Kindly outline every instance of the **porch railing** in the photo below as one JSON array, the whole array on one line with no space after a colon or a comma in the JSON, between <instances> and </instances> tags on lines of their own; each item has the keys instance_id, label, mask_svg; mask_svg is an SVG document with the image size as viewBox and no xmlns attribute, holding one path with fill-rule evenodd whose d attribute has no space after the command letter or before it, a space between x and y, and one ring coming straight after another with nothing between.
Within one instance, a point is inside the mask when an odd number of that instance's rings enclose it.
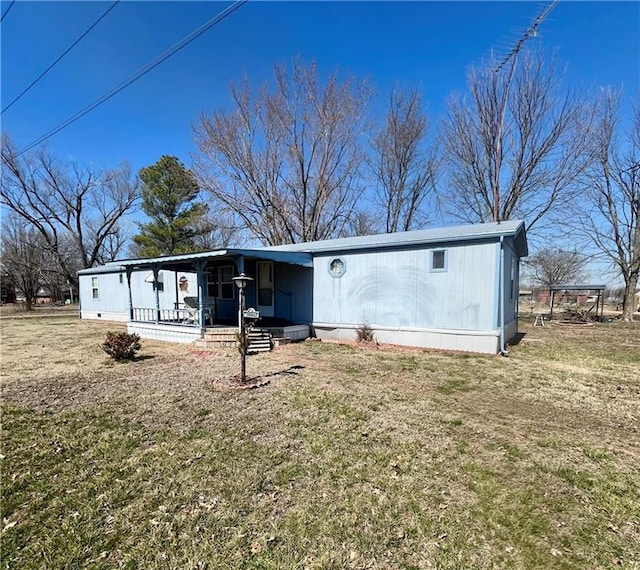
<instances>
[{"instance_id":1,"label":"porch railing","mask_svg":"<svg viewBox=\"0 0 640 570\"><path fill-rule=\"evenodd\" d=\"M132 321L137 322L146 322L168 324L176 324L188 326L200 326L199 319L199 311L195 309L167 309L145 308L132 308ZM212 318L212 313L209 308L205 308L205 323L210 322Z\"/></svg>"}]
</instances>

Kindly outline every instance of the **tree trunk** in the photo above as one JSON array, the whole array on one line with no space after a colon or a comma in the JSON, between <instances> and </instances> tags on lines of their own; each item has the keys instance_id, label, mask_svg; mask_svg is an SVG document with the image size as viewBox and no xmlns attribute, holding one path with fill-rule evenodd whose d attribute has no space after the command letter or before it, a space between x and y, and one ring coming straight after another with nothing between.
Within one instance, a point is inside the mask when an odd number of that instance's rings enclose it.
<instances>
[{"instance_id":1,"label":"tree trunk","mask_svg":"<svg viewBox=\"0 0 640 570\"><path fill-rule=\"evenodd\" d=\"M635 293L638 279L638 275L637 274L629 276L625 283L625 289L623 305L623 313L622 317L624 322L632 322L634 313L636 308L635 303Z\"/></svg>"}]
</instances>

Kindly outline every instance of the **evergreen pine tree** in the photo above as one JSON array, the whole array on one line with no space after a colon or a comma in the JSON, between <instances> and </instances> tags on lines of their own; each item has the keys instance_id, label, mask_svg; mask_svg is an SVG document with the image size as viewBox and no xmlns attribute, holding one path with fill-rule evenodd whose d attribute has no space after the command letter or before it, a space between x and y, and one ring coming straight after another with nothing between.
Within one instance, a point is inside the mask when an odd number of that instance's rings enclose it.
<instances>
[{"instance_id":1,"label":"evergreen pine tree","mask_svg":"<svg viewBox=\"0 0 640 570\"><path fill-rule=\"evenodd\" d=\"M206 204L197 201L199 189L192 174L175 156L162 156L157 163L141 169L139 175L142 185L142 209L151 221L139 225L140 233L132 238L137 247L137 254L142 257L151 257L197 251L195 238L207 231L206 224L204 220L207 209Z\"/></svg>"}]
</instances>

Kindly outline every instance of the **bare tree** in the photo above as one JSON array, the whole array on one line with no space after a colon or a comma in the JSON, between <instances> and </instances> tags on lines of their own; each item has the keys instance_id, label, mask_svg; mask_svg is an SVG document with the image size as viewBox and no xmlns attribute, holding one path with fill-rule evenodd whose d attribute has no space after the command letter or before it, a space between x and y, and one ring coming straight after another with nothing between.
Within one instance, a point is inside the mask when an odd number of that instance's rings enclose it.
<instances>
[{"instance_id":1,"label":"bare tree","mask_svg":"<svg viewBox=\"0 0 640 570\"><path fill-rule=\"evenodd\" d=\"M274 66L275 86L271 90L265 85L254 95L247 80L240 87L230 86L234 109L231 113L220 110L210 115L203 114L194 130L198 151L194 156L194 168L201 186L209 190L214 198L235 214L250 233L268 245L327 239L341 234L360 194L359 177L363 158L359 143L364 127L364 115L370 91L366 84L349 77L341 81L335 73L321 84L315 63L306 66L297 59L290 71L283 65Z\"/></svg>"},{"instance_id":2,"label":"bare tree","mask_svg":"<svg viewBox=\"0 0 640 570\"><path fill-rule=\"evenodd\" d=\"M368 209L356 209L350 215L345 228L344 233L345 236L361 236L372 235L380 232L381 222L377 213L372 212Z\"/></svg>"},{"instance_id":3,"label":"bare tree","mask_svg":"<svg viewBox=\"0 0 640 570\"><path fill-rule=\"evenodd\" d=\"M441 197L446 211L458 218L470 223L497 221L519 218L525 219L529 230L540 223L552 211L567 207L574 195L575 182L587 163L587 137L580 136L580 126L588 115L581 100L568 92L561 92L558 76L553 65L546 64L542 55L526 52L505 66L496 68L471 69L467 75L468 96L454 96L448 102L448 110L443 127L446 160L448 167L447 191Z\"/></svg>"},{"instance_id":4,"label":"bare tree","mask_svg":"<svg viewBox=\"0 0 640 570\"><path fill-rule=\"evenodd\" d=\"M49 251L54 257L64 278L73 285L77 285L76 271L113 259L118 252L121 244L120 223L122 217L134 208L138 195L137 185L133 181L129 167L125 164L118 169L98 173L87 167L82 167L74 163L64 165L43 150L25 158L16 158L14 149L8 137L2 136L2 173L0 191L0 202L35 228L42 237Z\"/></svg>"},{"instance_id":5,"label":"bare tree","mask_svg":"<svg viewBox=\"0 0 640 570\"><path fill-rule=\"evenodd\" d=\"M606 90L597 105L598 121L590 139L594 146L595 159L585 173L582 186L590 209L582 218L582 230L591 241L602 257L618 269L625 285L623 304L623 320L633 321L635 292L640 274L640 105L635 108L632 125L624 137L620 137L619 118L619 94Z\"/></svg>"},{"instance_id":6,"label":"bare tree","mask_svg":"<svg viewBox=\"0 0 640 570\"><path fill-rule=\"evenodd\" d=\"M584 278L584 270L587 260L585 256L575 251L566 251L556 248L543 248L525 260L525 265L534 283L547 287L554 285L567 284L575 284Z\"/></svg>"},{"instance_id":7,"label":"bare tree","mask_svg":"<svg viewBox=\"0 0 640 570\"><path fill-rule=\"evenodd\" d=\"M425 148L428 125L428 119L422 108L422 95L417 89L403 90L394 87L388 101L386 120L384 126L373 139L373 154L370 164L376 184L376 204L385 217L385 228L386 232L406 231L412 229L415 225L424 223L428 217L424 209L428 197L434 188L437 177L438 163L436 152Z\"/></svg>"},{"instance_id":8,"label":"bare tree","mask_svg":"<svg viewBox=\"0 0 640 570\"><path fill-rule=\"evenodd\" d=\"M203 220L195 238L194 243L198 250L204 251L230 247L237 244L241 241L240 231L234 220L234 216L227 212L216 211L207 213Z\"/></svg>"},{"instance_id":9,"label":"bare tree","mask_svg":"<svg viewBox=\"0 0 640 570\"><path fill-rule=\"evenodd\" d=\"M0 241L0 262L2 269L16 289L23 293L25 300L25 307L29 312L35 302L38 290L43 283L43 279L46 269L46 252L43 246L42 238L37 230L26 224L14 214L3 221L2 234Z\"/></svg>"}]
</instances>

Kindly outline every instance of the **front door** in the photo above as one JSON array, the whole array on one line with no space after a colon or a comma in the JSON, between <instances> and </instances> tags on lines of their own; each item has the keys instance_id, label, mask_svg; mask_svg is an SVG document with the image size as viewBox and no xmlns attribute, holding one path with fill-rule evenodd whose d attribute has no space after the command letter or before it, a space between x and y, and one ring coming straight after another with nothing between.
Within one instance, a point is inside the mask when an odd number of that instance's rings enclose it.
<instances>
[{"instance_id":1,"label":"front door","mask_svg":"<svg viewBox=\"0 0 640 570\"><path fill-rule=\"evenodd\" d=\"M274 317L274 293L273 264L271 261L257 262L257 309L263 317Z\"/></svg>"}]
</instances>

